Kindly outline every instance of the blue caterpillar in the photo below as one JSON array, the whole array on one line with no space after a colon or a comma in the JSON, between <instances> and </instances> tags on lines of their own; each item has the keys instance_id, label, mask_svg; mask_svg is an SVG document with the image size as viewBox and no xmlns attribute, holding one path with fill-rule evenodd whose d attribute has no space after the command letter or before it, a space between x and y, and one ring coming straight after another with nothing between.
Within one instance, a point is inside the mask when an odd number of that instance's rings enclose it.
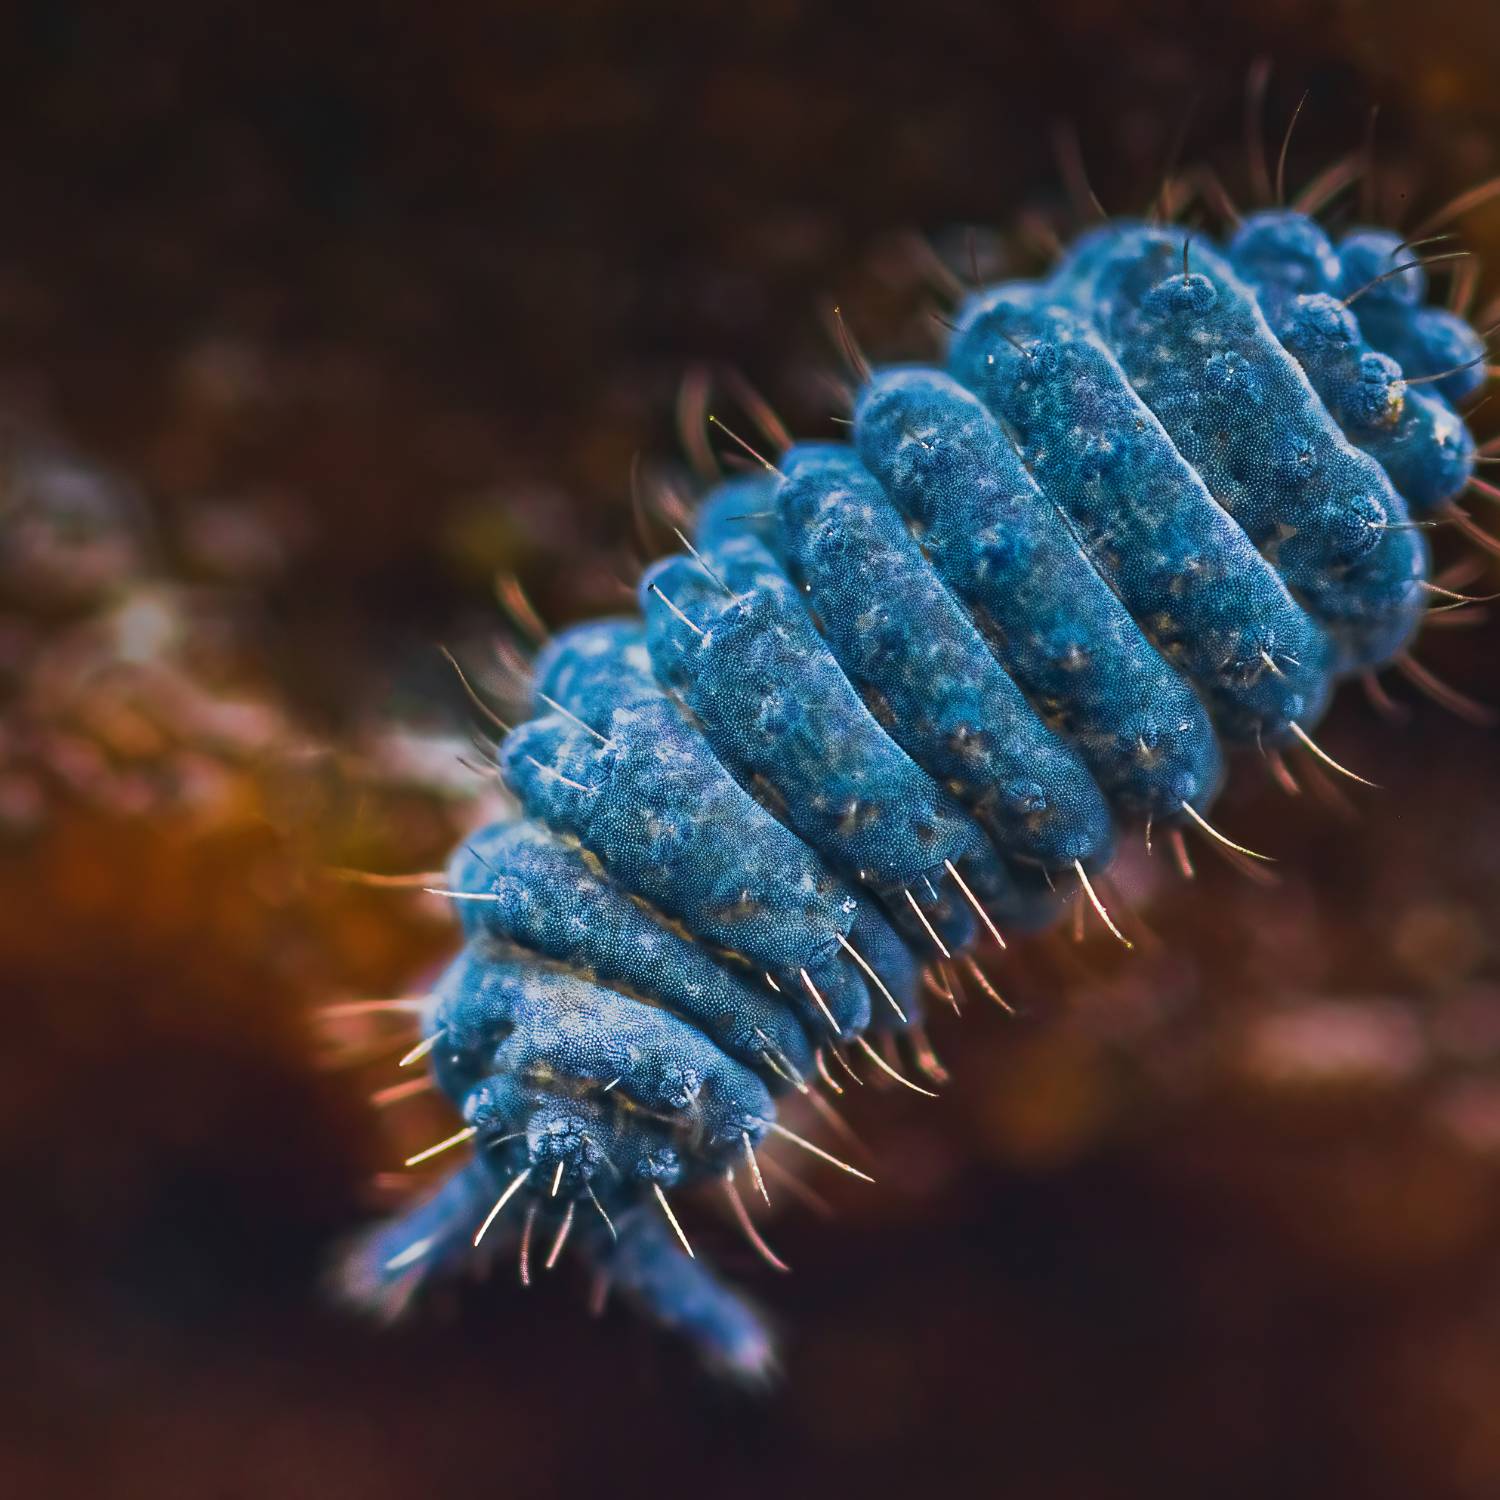
<instances>
[{"instance_id":1,"label":"blue caterpillar","mask_svg":"<svg viewBox=\"0 0 1500 1500\"><path fill-rule=\"evenodd\" d=\"M1422 520L1448 508L1472 478L1476 446L1456 409L1485 379L1484 343L1458 317L1427 305L1423 268L1395 235L1362 228L1335 244L1309 216L1280 209L1246 218L1224 246L1178 228L1115 220L1079 238L1044 280L1001 284L970 295L955 322L946 364L863 371L848 444L801 443L705 496L689 551L654 564L640 581L640 617L589 623L555 639L536 662L532 718L506 735L498 759L521 813L472 837L447 872L467 942L427 1003L422 1045L437 1084L460 1113L472 1159L427 1201L368 1236L345 1268L354 1293L392 1307L439 1272L500 1251L555 1260L568 1242L616 1288L732 1372L764 1373L773 1348L759 1317L695 1258L668 1194L716 1176L757 1246L741 1187L767 1192L757 1149L780 1142L846 1166L778 1117L789 1098L827 1109L820 1090L863 1059L894 1073L897 1039L920 1037L924 972L985 934L1041 928L1081 889L1108 921L1090 878L1108 868L1119 829L1208 824L1229 751L1308 745L1337 680L1386 665L1412 641L1432 589Z\"/></svg>"}]
</instances>

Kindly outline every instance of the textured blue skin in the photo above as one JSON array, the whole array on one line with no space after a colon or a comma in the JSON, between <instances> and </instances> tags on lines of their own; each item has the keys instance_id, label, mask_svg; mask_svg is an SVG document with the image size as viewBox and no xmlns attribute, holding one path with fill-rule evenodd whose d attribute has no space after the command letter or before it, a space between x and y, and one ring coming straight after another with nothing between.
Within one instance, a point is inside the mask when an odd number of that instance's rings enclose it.
<instances>
[{"instance_id":1,"label":"textured blue skin","mask_svg":"<svg viewBox=\"0 0 1500 1500\"><path fill-rule=\"evenodd\" d=\"M871 995L871 1027L886 1032L919 1021L924 1009L921 998L922 965L928 956L925 950L919 960L913 945L892 926L876 902L864 900L850 932L850 942L881 977L889 996ZM899 1015L890 1002L891 997L900 1008Z\"/></svg>"},{"instance_id":2,"label":"textured blue skin","mask_svg":"<svg viewBox=\"0 0 1500 1500\"><path fill-rule=\"evenodd\" d=\"M1423 307L1403 323L1373 315L1367 327L1371 341L1397 358L1411 378L1442 375L1432 387L1451 403L1461 403L1476 394L1486 384L1486 347L1478 333L1456 314L1444 308Z\"/></svg>"},{"instance_id":3,"label":"textured blue skin","mask_svg":"<svg viewBox=\"0 0 1500 1500\"><path fill-rule=\"evenodd\" d=\"M617 708L599 727L612 737L609 746L556 712L528 722L506 737L501 758L508 782L531 817L587 847L619 883L685 925L692 933L783 976L810 969L816 983L827 970L829 1004L843 1032L862 1029L869 1019L869 999L857 975L829 965L837 950L837 933L847 933L858 905L851 893L822 869L803 844L745 793L666 699L658 695Z\"/></svg>"},{"instance_id":4,"label":"textured blue skin","mask_svg":"<svg viewBox=\"0 0 1500 1500\"><path fill-rule=\"evenodd\" d=\"M1117 821L1168 820L1209 807L1222 779L1221 743L1272 745L1315 722L1337 677L1390 660L1418 624L1428 554L1407 513L1441 507L1469 481L1475 446L1445 396L1460 399L1482 371L1414 388L1405 377L1445 369L1478 349L1473 332L1425 302L1420 268L1343 300L1394 263L1395 235L1358 229L1337 246L1305 216L1278 210L1245 220L1224 254L1195 236L1184 275L1181 232L1113 222L1080 238L1046 282L978 292L962 312L949 368L883 370L857 394L853 446L802 445L781 456L778 471L722 483L703 501L694 556L657 563L642 584L643 621L605 621L564 632L537 660L535 718L507 736L500 761L525 814L479 831L450 864L467 943L423 1016L435 1080L475 1132L473 1161L409 1214L374 1232L345 1264L350 1296L389 1309L419 1282L467 1262L474 1229L524 1172L480 1254L511 1253L528 1215L547 1234L575 1209L572 1247L646 1313L742 1376L769 1370L772 1345L756 1314L681 1250L648 1194L743 1168L743 1140L769 1143L774 1098L810 1086L829 1040L915 1023L931 940L904 900L909 892L945 941L959 947L976 926L944 863L955 863L988 914L1023 930L1055 916L1057 872L1108 863ZM850 941L898 999L904 1022L839 945ZM804 968L833 1015L833 1028L800 979ZM616 1245L593 1198L620 1229Z\"/></svg>"},{"instance_id":5,"label":"textured blue skin","mask_svg":"<svg viewBox=\"0 0 1500 1500\"><path fill-rule=\"evenodd\" d=\"M1424 602L1419 584L1429 566L1425 540L1409 526L1406 506L1377 462L1348 443L1295 361L1276 340L1251 290L1207 244L1199 244L1188 275L1182 272L1183 233L1141 228L1118 231L1113 248L1094 257L1084 273L1064 260L1049 283L1050 291L1090 317L1128 375L1131 383L1219 502L1278 569L1292 591L1335 640L1342 671L1385 663L1406 644L1419 622Z\"/></svg>"},{"instance_id":6,"label":"textured blue skin","mask_svg":"<svg viewBox=\"0 0 1500 1500\"><path fill-rule=\"evenodd\" d=\"M549 795L588 814L587 829L564 823L629 890L658 904L687 926L691 933L774 971L798 990L798 970L807 968L846 1037L869 1023L869 998L858 973L835 960L839 932L847 937L858 910L857 898L804 843L747 795L646 673L649 660L639 625L608 621L577 627L555 641L537 665L538 712L546 708L544 693L588 726L608 735L616 748L605 747L584 729L578 731L597 760L613 762L609 792L594 799L537 770L525 756L551 763L526 745L525 728L506 742L504 759L527 806L535 811ZM566 772L570 780L589 783L583 775Z\"/></svg>"},{"instance_id":7,"label":"textured blue skin","mask_svg":"<svg viewBox=\"0 0 1500 1500\"><path fill-rule=\"evenodd\" d=\"M1344 272L1343 262L1325 231L1314 219L1293 210L1277 209L1251 213L1238 225L1225 251L1237 274L1255 290L1273 328L1276 320L1268 311L1267 294L1284 297L1336 291Z\"/></svg>"},{"instance_id":8,"label":"textured blue skin","mask_svg":"<svg viewBox=\"0 0 1500 1500\"><path fill-rule=\"evenodd\" d=\"M1091 866L1106 864L1113 844L1108 806L1077 752L1043 723L997 661L973 622L925 559L897 509L848 447L804 444L786 453L780 465L787 479L777 489L779 544L790 575L802 588L838 663L875 709L886 730L934 779L953 789L1005 854L1055 871L1080 860Z\"/></svg>"},{"instance_id":9,"label":"textured blue skin","mask_svg":"<svg viewBox=\"0 0 1500 1500\"><path fill-rule=\"evenodd\" d=\"M659 678L681 696L721 759L769 799L779 815L837 869L883 896L893 921L906 931L901 892L909 888L945 941L960 946L972 933L972 918L962 903L943 893L944 861L984 860L991 852L977 823L881 729L844 676L771 553L752 536L729 537L707 560L732 597L691 558L670 558L648 570L640 586L651 656ZM663 594L694 623L686 625L661 601Z\"/></svg>"},{"instance_id":10,"label":"textured blue skin","mask_svg":"<svg viewBox=\"0 0 1500 1500\"><path fill-rule=\"evenodd\" d=\"M754 536L792 574L801 566L808 606L838 663L887 733L926 771L949 788L991 835L993 850L967 856L960 873L992 917L1014 931L1040 931L1057 919L1060 901L1045 872L1078 858L1093 866L1106 861L1112 836L1103 797L1073 751L1034 717L959 605L928 567L914 538L899 540L904 523L879 488L879 514L861 518L839 503L841 474L874 482L846 447L808 443L783 456L783 479L737 479L719 485L705 497L695 531L702 548L715 548L738 536ZM899 643L893 630L865 642L863 622L851 631L836 602L819 608L816 576L837 589L838 532L857 524L862 561L854 588L868 593L859 615L898 603L919 610L927 626ZM811 532L803 537L789 515L800 495L822 495L833 507L829 527L819 528L832 572L814 567L814 557L825 550ZM951 935L953 921L966 918L952 907L953 892L940 879L927 886L924 910L937 927ZM902 931L926 952L926 939L904 905L893 912ZM995 785L981 784L969 758L988 757ZM914 1001L879 970L909 1016ZM944 732L962 741L964 753L955 767ZM996 801L1016 817L1002 830ZM869 955L871 941L855 934L860 948ZM891 954L892 972L907 973ZM983 655L969 654L976 640Z\"/></svg>"},{"instance_id":11,"label":"textured blue skin","mask_svg":"<svg viewBox=\"0 0 1500 1500\"><path fill-rule=\"evenodd\" d=\"M755 537L771 552L777 553L780 547L781 528L777 496L780 478L768 475L732 479L719 483L702 498L694 526L695 540L700 549L713 553L728 540L747 535Z\"/></svg>"},{"instance_id":12,"label":"textured blue skin","mask_svg":"<svg viewBox=\"0 0 1500 1500\"><path fill-rule=\"evenodd\" d=\"M1360 227L1347 232L1338 243L1332 281L1315 289L1336 291L1342 298L1360 293L1355 309L1359 317L1377 311L1382 317L1397 314L1410 315L1422 306L1429 293L1428 279L1422 265L1412 263L1421 259L1421 250L1406 249L1400 235L1380 228Z\"/></svg>"},{"instance_id":13,"label":"textured blue skin","mask_svg":"<svg viewBox=\"0 0 1500 1500\"><path fill-rule=\"evenodd\" d=\"M1369 346L1353 312L1330 294L1301 296L1286 307L1276 325L1278 336L1302 366L1348 437L1381 464L1416 515L1434 511L1463 491L1473 473L1477 449L1467 427L1442 399L1406 383L1399 363Z\"/></svg>"},{"instance_id":14,"label":"textured blue skin","mask_svg":"<svg viewBox=\"0 0 1500 1500\"><path fill-rule=\"evenodd\" d=\"M1221 736L1232 743L1275 745L1290 739L1292 723L1310 729L1322 713L1330 688L1330 652L1326 638L1176 449L1096 334L1069 310L1048 303L1041 287L1018 282L967 304L950 352L950 371L984 399L1019 438L1026 467L1064 513L1079 544L1162 653L1206 696Z\"/></svg>"},{"instance_id":15,"label":"textured blue skin","mask_svg":"<svg viewBox=\"0 0 1500 1500\"><path fill-rule=\"evenodd\" d=\"M1128 816L1171 818L1185 802L1206 806L1222 776L1219 751L1205 710L1180 677L1157 653L1105 582L1099 577L980 399L940 372L912 369L880 373L860 392L855 411L855 445L861 458L912 523L934 568L986 630L996 655L1047 720L1074 743L1117 809Z\"/></svg>"},{"instance_id":16,"label":"textured blue skin","mask_svg":"<svg viewBox=\"0 0 1500 1500\"><path fill-rule=\"evenodd\" d=\"M1475 470L1476 446L1465 424L1439 394L1405 384L1401 364L1369 343L1360 316L1407 318L1426 287L1419 267L1372 286L1347 310L1341 299L1380 274L1411 259L1412 252L1390 259L1397 237L1368 231L1346 237L1339 252L1315 221L1286 209L1250 215L1232 238L1227 252L1236 271L1254 288L1269 325L1304 370L1317 393L1350 440L1377 459L1414 513L1427 514L1461 493Z\"/></svg>"},{"instance_id":17,"label":"textured blue skin","mask_svg":"<svg viewBox=\"0 0 1500 1500\"><path fill-rule=\"evenodd\" d=\"M1431 387L1447 401L1458 405L1485 385L1484 342L1464 320L1449 310L1422 305L1428 291L1425 270L1409 263L1439 247L1404 248L1398 236L1387 231L1366 228L1352 231L1340 242L1338 295L1348 297L1368 286L1354 305L1363 330L1372 345L1396 358L1406 375L1413 378L1453 371ZM1372 287L1367 284L1398 267L1410 267Z\"/></svg>"},{"instance_id":18,"label":"textured blue skin","mask_svg":"<svg viewBox=\"0 0 1500 1500\"><path fill-rule=\"evenodd\" d=\"M583 977L663 1005L697 1026L728 1054L751 1066L763 1066L768 1053L774 1061L789 1060L800 1073L810 1072L814 1064L807 1036L797 1017L744 966L735 969L624 892L590 864L581 851L560 843L536 825L521 821L494 824L476 833L455 855L449 870L450 889L495 897L493 901L460 903L460 913L468 933L515 945L569 966Z\"/></svg>"},{"instance_id":19,"label":"textured blue skin","mask_svg":"<svg viewBox=\"0 0 1500 1500\"><path fill-rule=\"evenodd\" d=\"M643 1112L681 1117L698 1153L738 1148L742 1131L756 1139L775 1111L768 1092L755 1073L720 1050L706 1035L672 1013L595 984L559 967L543 967L533 958L513 950L471 945L443 979L435 1021L445 1031L436 1053L451 1060L450 1076L463 1094L454 1100L472 1121L470 1079L477 1061L481 1089L496 1083L496 1075L506 1075L523 1088L538 1079L594 1095L611 1085ZM653 1140L662 1133L653 1122L639 1126Z\"/></svg>"}]
</instances>

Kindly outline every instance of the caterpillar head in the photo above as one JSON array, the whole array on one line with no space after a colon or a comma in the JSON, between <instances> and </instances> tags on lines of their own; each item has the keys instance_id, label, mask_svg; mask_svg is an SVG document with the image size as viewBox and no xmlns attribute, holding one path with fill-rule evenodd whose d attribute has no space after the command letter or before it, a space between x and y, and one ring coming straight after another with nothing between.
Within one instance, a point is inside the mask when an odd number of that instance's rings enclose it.
<instances>
[{"instance_id":1,"label":"caterpillar head","mask_svg":"<svg viewBox=\"0 0 1500 1500\"><path fill-rule=\"evenodd\" d=\"M572 1195L584 1192L594 1179L608 1170L606 1147L601 1142L603 1121L577 1107L574 1100L545 1100L526 1123L524 1137L527 1162L533 1172L534 1181L559 1182L559 1194L565 1189Z\"/></svg>"},{"instance_id":2,"label":"caterpillar head","mask_svg":"<svg viewBox=\"0 0 1500 1500\"><path fill-rule=\"evenodd\" d=\"M585 1197L591 1189L605 1199L618 1198L625 1184L644 1181L674 1186L683 1175L682 1156L666 1131L642 1112L632 1110L622 1101L611 1102L548 1088L521 1090L509 1076L497 1075L475 1089L464 1103L465 1121L476 1130L476 1149L497 1177L512 1178L517 1171L529 1171L532 1190L551 1196Z\"/></svg>"}]
</instances>

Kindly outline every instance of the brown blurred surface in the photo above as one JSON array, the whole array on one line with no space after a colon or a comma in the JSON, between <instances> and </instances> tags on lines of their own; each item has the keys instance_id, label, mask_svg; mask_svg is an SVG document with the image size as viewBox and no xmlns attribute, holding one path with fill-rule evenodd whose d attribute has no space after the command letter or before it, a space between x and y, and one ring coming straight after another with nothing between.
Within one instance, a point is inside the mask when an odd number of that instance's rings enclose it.
<instances>
[{"instance_id":1,"label":"brown blurred surface","mask_svg":"<svg viewBox=\"0 0 1500 1500\"><path fill-rule=\"evenodd\" d=\"M955 1081L939 1105L881 1094L849 1105L881 1161L879 1192L825 1182L839 1220L786 1211L767 1230L796 1273L777 1280L706 1218L704 1237L785 1329L787 1380L764 1399L715 1390L684 1356L617 1312L590 1323L578 1277L475 1289L394 1334L345 1322L320 1291L326 1256L370 1209L363 1180L398 1158L351 1079L318 1071L308 1013L319 996L398 992L444 951L442 923L401 896L317 880L320 862L422 869L440 856L449 816L239 771L215 804L123 818L59 799L39 832L0 845L0 943L7 985L0 1142L9 1191L0 1333L21 1355L0 1423L0 1484L25 1496L357 1497L708 1490L726 1496L983 1487L1025 1500L1154 1496L1489 1496L1500 1490L1500 801L1495 739L1398 688L1411 716L1393 726L1349 693L1322 737L1385 791L1349 790L1358 818L1279 793L1248 765L1220 821L1281 858L1277 889L1257 888L1204 853L1189 887L1157 856L1140 884L1159 944L1131 957L1054 938L995 968L1022 1019L984 1010L935 1029ZM1096 190L1112 210L1142 204L1196 95L1186 154L1214 161L1241 191L1240 94L1251 57L1275 55L1270 135L1312 87L1289 157L1294 184L1360 143L1370 102L1381 102L1382 198L1426 208L1500 168L1497 13L1477 3L873 5L854 17L776 1L714 15L648 0L636 5L159 5L149 17L56 3L9 6L0 19L0 384L149 499L167 538L189 537L206 514L253 514L291 544L256 586L254 687L298 733L361 734L373 706L461 708L428 645L486 629L492 570L515 567L552 621L615 606L632 536L626 476L634 453L667 454L677 380L694 359L740 365L804 432L827 432L816 371L835 365L818 311L837 297L873 351L918 353L898 237L915 226L944 239L1058 201L1050 122L1074 120ZM1477 697L1500 703L1495 626L1434 632L1422 658ZM1464 226L1494 258L1500 209Z\"/></svg>"}]
</instances>

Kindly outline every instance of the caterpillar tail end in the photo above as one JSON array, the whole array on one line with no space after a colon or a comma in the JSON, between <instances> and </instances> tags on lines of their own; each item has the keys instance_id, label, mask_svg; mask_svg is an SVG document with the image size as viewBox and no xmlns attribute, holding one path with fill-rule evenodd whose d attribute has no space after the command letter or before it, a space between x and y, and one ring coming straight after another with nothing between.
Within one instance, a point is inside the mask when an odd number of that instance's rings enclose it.
<instances>
[{"instance_id":1,"label":"caterpillar tail end","mask_svg":"<svg viewBox=\"0 0 1500 1500\"><path fill-rule=\"evenodd\" d=\"M637 1312L689 1343L713 1372L753 1389L772 1386L781 1372L775 1336L763 1315L700 1259L690 1259L677 1244L669 1229L647 1210L637 1210L621 1223L619 1243L595 1239L586 1251L609 1283Z\"/></svg>"},{"instance_id":2,"label":"caterpillar tail end","mask_svg":"<svg viewBox=\"0 0 1500 1500\"><path fill-rule=\"evenodd\" d=\"M659 1223L644 1206L619 1217L617 1242L599 1224L574 1237L575 1248L597 1276L644 1317L684 1340L714 1373L755 1389L773 1385L780 1371L775 1338L764 1316L701 1260L688 1258L664 1224ZM490 1211L495 1194L494 1181L480 1165L471 1162L410 1209L387 1218L346 1244L335 1256L327 1282L334 1300L383 1324L393 1323L404 1315L427 1286L472 1271L479 1256L487 1261L514 1248L517 1233L510 1221L496 1222L476 1250L473 1238Z\"/></svg>"},{"instance_id":3,"label":"caterpillar tail end","mask_svg":"<svg viewBox=\"0 0 1500 1500\"><path fill-rule=\"evenodd\" d=\"M447 1177L434 1192L407 1210L383 1220L347 1242L333 1257L326 1283L334 1300L381 1323L393 1323L407 1311L420 1290L431 1281L458 1273L474 1263L473 1238L487 1211L493 1192L488 1175L475 1163ZM495 1248L487 1240L484 1255L492 1255Z\"/></svg>"}]
</instances>

